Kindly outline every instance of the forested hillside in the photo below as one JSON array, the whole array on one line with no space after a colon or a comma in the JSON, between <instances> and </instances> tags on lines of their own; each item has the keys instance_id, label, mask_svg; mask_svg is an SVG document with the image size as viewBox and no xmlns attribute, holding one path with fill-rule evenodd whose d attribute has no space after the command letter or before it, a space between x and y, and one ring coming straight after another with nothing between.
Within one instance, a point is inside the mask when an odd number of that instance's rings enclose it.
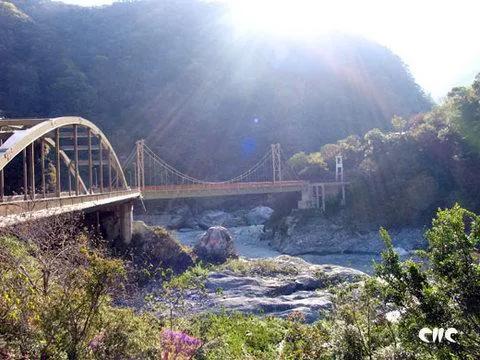
<instances>
[{"instance_id":1,"label":"forested hillside","mask_svg":"<svg viewBox=\"0 0 480 360\"><path fill-rule=\"evenodd\" d=\"M353 134L362 134L373 128L388 129L393 115L408 116L428 110L431 104L400 59L386 48L361 38L339 34L326 35L311 42L296 42L259 35L240 34L232 27L222 4L192 0L177 0L124 2L108 7L87 9L45 0L5 0L0 3L0 116L9 117L79 115L94 120L108 133L120 155L127 153L136 139L143 137L166 160L199 177L224 178L236 173L261 155L271 142L281 142L287 153L316 150L323 144Z\"/></svg>"},{"instance_id":2,"label":"forested hillside","mask_svg":"<svg viewBox=\"0 0 480 360\"><path fill-rule=\"evenodd\" d=\"M480 73L471 86L453 88L443 103L427 113L407 118L395 117L392 121L395 130L386 132L375 128L361 137L350 136L335 143L325 145L316 152L308 154L298 153L291 158L290 162L304 178L317 179L327 172L334 170L335 155L342 153L348 179L351 183L349 211L353 219L377 225L389 226L428 223L438 207L448 207L457 202L469 209L480 210L480 192L478 187L480 154Z\"/></svg>"}]
</instances>

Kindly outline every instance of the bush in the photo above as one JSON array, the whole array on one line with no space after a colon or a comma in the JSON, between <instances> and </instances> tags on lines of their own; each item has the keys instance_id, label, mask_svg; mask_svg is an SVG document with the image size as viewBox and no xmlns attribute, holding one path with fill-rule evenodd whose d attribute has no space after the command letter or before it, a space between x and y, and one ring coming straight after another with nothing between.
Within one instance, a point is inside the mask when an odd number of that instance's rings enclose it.
<instances>
[{"instance_id":1,"label":"bush","mask_svg":"<svg viewBox=\"0 0 480 360\"><path fill-rule=\"evenodd\" d=\"M192 326L195 335L203 340L204 344L200 351L199 358L211 360L238 359L263 359L267 360L277 358L279 351L279 347L283 339L287 329L287 321L274 318L267 318L263 319L252 315L232 314L211 315L207 315L198 317L193 321Z\"/></svg>"},{"instance_id":2,"label":"bush","mask_svg":"<svg viewBox=\"0 0 480 360\"><path fill-rule=\"evenodd\" d=\"M88 343L88 355L95 359L101 360L128 359L156 359L160 357L160 345L159 336L161 327L157 319L148 314L137 315L130 309L110 308L106 308L101 315L101 320L102 324L101 329Z\"/></svg>"},{"instance_id":3,"label":"bush","mask_svg":"<svg viewBox=\"0 0 480 360\"><path fill-rule=\"evenodd\" d=\"M383 253L383 262L377 268L378 275L385 283L386 300L395 304L403 313L399 326L400 336L406 348L417 354L445 359L480 359L480 302L478 297L480 293L480 265L478 259L478 253L480 241L480 217L456 204L452 209L439 210L431 229L425 233L429 244L428 250L422 254L427 265L410 261L400 262L398 254L394 251L390 237L386 231L382 229L381 234L387 246L387 250ZM434 344L425 344L418 339L418 332L422 327L437 328L455 327L460 333L456 343L445 342Z\"/></svg>"},{"instance_id":4,"label":"bush","mask_svg":"<svg viewBox=\"0 0 480 360\"><path fill-rule=\"evenodd\" d=\"M155 348L154 339L158 339L152 326L145 317L134 315L132 311L116 309L111 304L111 297L122 289L125 276L125 269L122 260L108 258L102 250L88 245L89 234L78 226L78 218L69 215L22 225L13 231L23 239L10 236L0 236L0 350L6 357L56 359L118 358L127 353L132 358L145 358L154 353Z\"/></svg>"}]
</instances>

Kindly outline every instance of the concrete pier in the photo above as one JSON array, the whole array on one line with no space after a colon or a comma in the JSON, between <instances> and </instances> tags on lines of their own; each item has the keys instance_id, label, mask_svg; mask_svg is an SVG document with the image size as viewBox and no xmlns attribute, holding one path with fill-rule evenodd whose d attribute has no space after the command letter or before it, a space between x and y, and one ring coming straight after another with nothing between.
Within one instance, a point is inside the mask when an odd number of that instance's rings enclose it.
<instances>
[{"instance_id":1,"label":"concrete pier","mask_svg":"<svg viewBox=\"0 0 480 360\"><path fill-rule=\"evenodd\" d=\"M129 203L122 204L117 207L119 207L118 211L118 215L120 219L120 237L124 244L128 244L131 242L132 236L133 212L133 202L127 202Z\"/></svg>"}]
</instances>

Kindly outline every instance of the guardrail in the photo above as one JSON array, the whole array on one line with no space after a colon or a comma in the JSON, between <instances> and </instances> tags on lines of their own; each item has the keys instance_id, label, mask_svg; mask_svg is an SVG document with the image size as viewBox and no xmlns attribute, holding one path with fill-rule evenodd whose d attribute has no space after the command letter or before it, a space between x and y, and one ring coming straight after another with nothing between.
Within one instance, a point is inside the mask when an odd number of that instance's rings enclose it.
<instances>
[{"instance_id":1,"label":"guardrail","mask_svg":"<svg viewBox=\"0 0 480 360\"><path fill-rule=\"evenodd\" d=\"M68 193L62 193L62 197L45 198L41 198L30 200L16 200L0 203L0 216L4 217L35 212L68 207L73 207L77 205L90 203L88 205L95 206L96 204L122 201L134 198L140 197L142 193L137 189L128 189L126 190L119 190L108 192L89 194L83 194L76 196L75 195L69 196Z\"/></svg>"}]
</instances>

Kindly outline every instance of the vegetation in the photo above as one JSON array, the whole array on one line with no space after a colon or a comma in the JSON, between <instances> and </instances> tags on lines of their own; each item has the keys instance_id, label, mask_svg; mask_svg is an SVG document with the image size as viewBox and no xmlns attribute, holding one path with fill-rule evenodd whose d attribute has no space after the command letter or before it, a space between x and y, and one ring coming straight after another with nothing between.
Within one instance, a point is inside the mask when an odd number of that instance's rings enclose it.
<instances>
[{"instance_id":1,"label":"vegetation","mask_svg":"<svg viewBox=\"0 0 480 360\"><path fill-rule=\"evenodd\" d=\"M314 44L292 42L249 34L239 37L225 20L226 10L222 2L191 0L162 0L124 1L105 8L81 8L47 0L0 0L0 116L15 117L78 115L91 119L105 130L114 147L120 154L129 152L135 140L143 137L154 150L167 160L200 177L225 178L250 165L262 155L271 143L280 142L286 153L315 150L319 144L333 141L351 134L361 134L375 127L386 129L390 127L389 119L394 115L407 116L428 110L431 103L417 85L400 59L389 50L365 39L341 34L327 35Z\"/></svg>"},{"instance_id":2,"label":"vegetation","mask_svg":"<svg viewBox=\"0 0 480 360\"><path fill-rule=\"evenodd\" d=\"M313 324L305 324L302 314L294 313L285 319L237 314L200 314L169 312L163 317L160 307L154 308L155 312L141 312L113 305L112 299L119 299L126 269L122 261L112 258L96 244L88 241L88 232L66 225L66 236L56 232L59 224L71 225L68 219L56 219L53 225L44 225L36 238L18 237L33 234L37 230L14 231L17 237L2 236L0 242L0 353L4 358L81 359L273 359L478 359L480 355L479 309L480 271L478 256L480 241L479 216L456 205L452 209L440 210L426 234L430 246L422 254L427 262L400 261L385 230L380 230L387 246L382 262L377 266L377 276L356 284L334 286L334 309L322 319ZM180 307L186 291L201 291L207 271L198 266L164 283L165 299L170 295L173 307ZM422 327L453 327L458 330L455 342L422 343L417 335ZM235 259L228 266L243 269ZM271 269L270 264L258 263L260 269Z\"/></svg>"},{"instance_id":3,"label":"vegetation","mask_svg":"<svg viewBox=\"0 0 480 360\"><path fill-rule=\"evenodd\" d=\"M0 358L13 359L154 359L171 360L276 359L287 360L346 359L480 359L480 248L480 191L478 187L480 151L480 74L470 87L454 88L443 103L430 111L431 103L416 84L400 59L383 47L360 38L338 34L326 35L313 45L246 36L232 41L234 33L222 20L226 10L221 3L193 0L123 1L110 7L85 9L45 0L0 0L0 116L21 117L74 114L89 117L111 134L120 153L128 151L136 138L147 137L150 145L170 162L178 162L200 177L226 178L258 156L271 142L280 142L293 156L289 162L304 179L317 180L331 175L336 155L342 154L349 182L349 217L358 222L388 226L423 223L441 206L427 234L428 248L419 254L423 262L401 261L386 230L380 230L387 247L373 277L352 285L330 283L323 273L316 274L333 290L333 309L320 320L308 325L300 312L283 319L242 314L195 313L189 306L188 296L202 296L209 269L194 264L192 256L160 228L148 233L148 241L134 238L129 249L116 249L118 258L110 247L86 229L78 228L78 218L67 215L20 225L0 235ZM219 266L246 275L295 275L296 269L264 259L247 263L238 258ZM421 328L457 328L456 342L422 343L417 334ZM128 298L138 285L147 294L146 303L130 309ZM277 201L284 205L297 200L286 196ZM217 162L231 165L218 171ZM271 222L286 214L276 213Z\"/></svg>"},{"instance_id":4,"label":"vegetation","mask_svg":"<svg viewBox=\"0 0 480 360\"><path fill-rule=\"evenodd\" d=\"M272 277L284 275L295 275L299 273L296 268L290 264L280 263L272 259L253 259L248 261L241 259L230 259L224 264L219 267L224 270L229 270L242 275L252 276L256 275L265 276L270 276Z\"/></svg>"},{"instance_id":5,"label":"vegetation","mask_svg":"<svg viewBox=\"0 0 480 360\"><path fill-rule=\"evenodd\" d=\"M131 310L112 307L111 296L122 289L126 273L122 260L109 258L98 248L90 247L88 232L77 227L77 217L59 216L41 223L21 225L12 231L19 238L4 236L0 238L0 352L8 358L75 359L110 359L122 357L156 353L155 328L159 327L153 317L135 315Z\"/></svg>"},{"instance_id":6,"label":"vegetation","mask_svg":"<svg viewBox=\"0 0 480 360\"><path fill-rule=\"evenodd\" d=\"M428 268L412 261L401 263L398 255L393 250L390 238L385 230L380 231L389 248L383 255L383 263L378 266L377 271L380 278L386 282L385 290L386 300L391 301L403 311L398 327L400 338L405 347L413 351L427 354L434 353L437 358L475 359L480 357L480 305L478 298L480 287L480 264L478 258L478 251L480 247L480 239L479 216L456 205L452 209L439 211L431 229L425 233L430 247L423 254L429 264ZM461 333L457 343L447 345L443 343L436 345L420 343L416 340L419 324L428 327L454 327Z\"/></svg>"},{"instance_id":7,"label":"vegetation","mask_svg":"<svg viewBox=\"0 0 480 360\"><path fill-rule=\"evenodd\" d=\"M432 216L437 207L450 207L457 201L464 206L479 212L480 196L478 185L480 157L480 133L478 128L480 123L480 75L478 75L472 86L453 89L443 103L430 112L408 118L395 117L392 122L397 130L390 132L385 132L374 128L362 137L350 136L333 144L324 145L316 154L298 154L291 158L292 165L299 167L301 176L317 178L327 169L334 170L335 155L342 154L347 178L351 183L349 190L349 214L353 221L386 226L396 226L410 224L425 224ZM320 159L315 163L308 159Z\"/></svg>"}]
</instances>

